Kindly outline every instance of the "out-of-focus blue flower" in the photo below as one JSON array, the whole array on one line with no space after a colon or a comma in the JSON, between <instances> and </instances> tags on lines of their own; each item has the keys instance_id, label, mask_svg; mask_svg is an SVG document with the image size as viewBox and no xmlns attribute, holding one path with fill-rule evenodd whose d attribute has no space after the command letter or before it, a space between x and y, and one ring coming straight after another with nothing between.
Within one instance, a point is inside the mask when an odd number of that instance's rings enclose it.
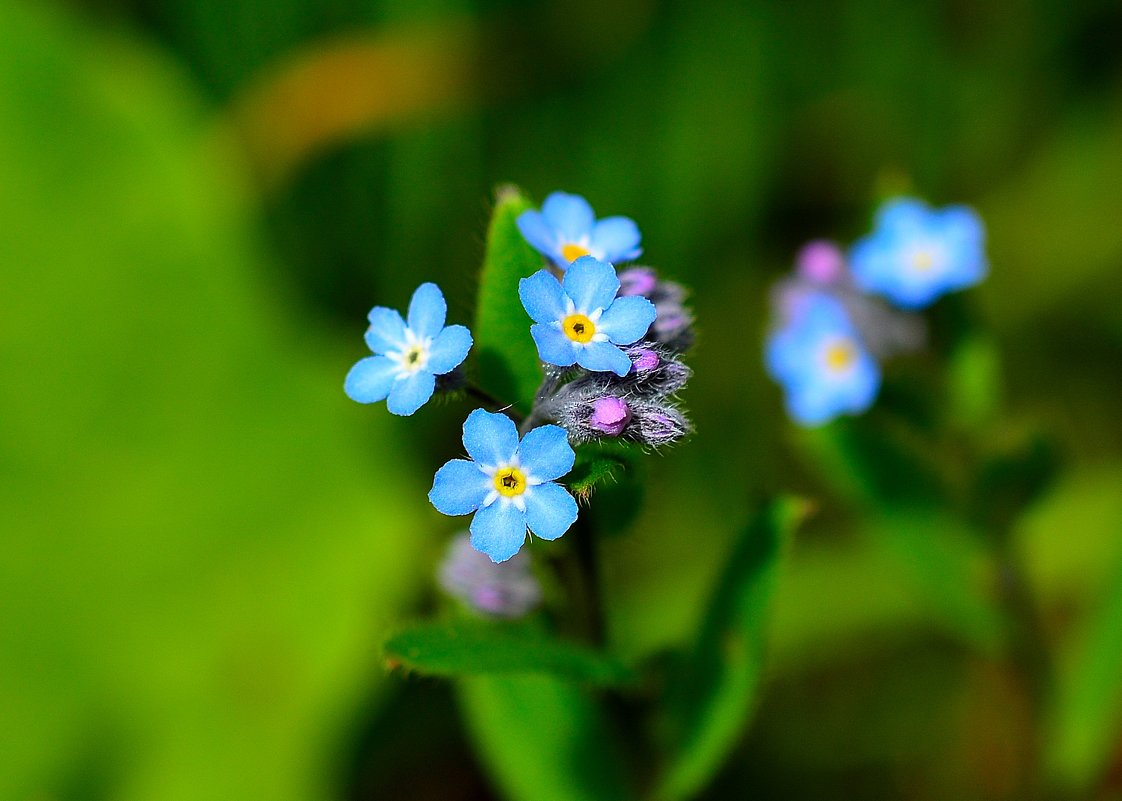
<instances>
[{"instance_id":1,"label":"out-of-focus blue flower","mask_svg":"<svg viewBox=\"0 0 1122 801\"><path fill-rule=\"evenodd\" d=\"M360 403L373 403L386 399L389 412L398 415L411 415L432 397L435 386L435 376L449 373L464 361L472 345L472 338L468 329L462 325L444 326L447 307L442 291L434 283L424 283L414 293L408 308L408 324L397 311L382 307L374 307L368 315L370 325L365 335L365 341L375 356L363 358L353 366L346 378L344 388L349 397Z\"/></svg>"},{"instance_id":2,"label":"out-of-focus blue flower","mask_svg":"<svg viewBox=\"0 0 1122 801\"><path fill-rule=\"evenodd\" d=\"M796 314L768 338L765 357L768 372L784 387L788 411L798 423L809 426L820 425L841 413L858 414L869 408L876 396L880 382L879 368L862 343L856 329L837 300L825 294L813 294L805 297Z\"/></svg>"},{"instance_id":3,"label":"out-of-focus blue flower","mask_svg":"<svg viewBox=\"0 0 1122 801\"><path fill-rule=\"evenodd\" d=\"M520 281L519 294L525 309L536 323L530 327L541 359L550 364L564 367L576 364L590 371L598 372L611 371L622 377L630 371L632 362L618 346L632 343L644 336L657 314L655 307L649 300L638 296L616 297L621 284L613 267L590 256L584 256L573 263L565 274L563 284L547 271L542 270Z\"/></svg>"},{"instance_id":4,"label":"out-of-focus blue flower","mask_svg":"<svg viewBox=\"0 0 1122 801\"><path fill-rule=\"evenodd\" d=\"M513 421L505 415L477 409L469 415L463 426L463 443L472 460L450 460L436 474L429 498L436 509L446 515L475 514L470 526L472 546L496 562L504 562L518 552L525 540L527 528L542 539L554 540L562 536L577 518L577 503L564 488L554 482L572 469L575 457L564 430L556 425L541 426L530 431L520 441Z\"/></svg>"},{"instance_id":5,"label":"out-of-focus blue flower","mask_svg":"<svg viewBox=\"0 0 1122 801\"><path fill-rule=\"evenodd\" d=\"M522 552L503 564L495 564L489 558L472 547L468 533L464 532L453 539L440 566L438 578L445 591L464 602L470 608L486 616L505 618L517 618L525 615L540 603L542 596L540 584L532 572L529 554Z\"/></svg>"},{"instance_id":6,"label":"out-of-focus blue flower","mask_svg":"<svg viewBox=\"0 0 1122 801\"><path fill-rule=\"evenodd\" d=\"M531 210L522 213L517 220L518 227L527 241L547 258L563 269L582 256L590 255L601 261L614 262L630 261L643 253L639 246L641 235L635 222L623 216L610 217L597 221L593 209L583 197L556 191L547 197L540 212Z\"/></svg>"},{"instance_id":7,"label":"out-of-focus blue flower","mask_svg":"<svg viewBox=\"0 0 1122 801\"><path fill-rule=\"evenodd\" d=\"M935 210L917 200L904 198L886 202L878 212L873 233L857 242L850 252L850 269L855 283L861 290L880 294L901 308L912 310L926 307L943 294L974 285L984 278L988 269L984 248L984 228L977 214L965 206L953 206Z\"/></svg>"}]
</instances>

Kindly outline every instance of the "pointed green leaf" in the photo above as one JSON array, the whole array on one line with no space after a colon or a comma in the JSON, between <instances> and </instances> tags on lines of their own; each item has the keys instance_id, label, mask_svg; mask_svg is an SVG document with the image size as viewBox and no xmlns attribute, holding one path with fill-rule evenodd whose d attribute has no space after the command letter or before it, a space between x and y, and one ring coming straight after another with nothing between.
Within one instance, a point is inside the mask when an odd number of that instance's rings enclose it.
<instances>
[{"instance_id":1,"label":"pointed green leaf","mask_svg":"<svg viewBox=\"0 0 1122 801\"><path fill-rule=\"evenodd\" d=\"M480 281L476 318L473 332L479 380L481 387L502 402L515 404L527 410L542 379L542 374L536 348L530 333L531 320L522 306L518 294L519 281L543 268L543 259L526 241L517 227L517 217L533 205L515 187L501 187L497 193L496 204L488 232L486 253Z\"/></svg>"},{"instance_id":2,"label":"pointed green leaf","mask_svg":"<svg viewBox=\"0 0 1122 801\"><path fill-rule=\"evenodd\" d=\"M386 643L385 652L390 663L424 674L448 677L474 675L542 673L586 683L602 685L626 683L632 679L631 671L616 659L578 644L555 639L532 626L479 620L461 620L453 622L420 624L397 634Z\"/></svg>"},{"instance_id":3,"label":"pointed green leaf","mask_svg":"<svg viewBox=\"0 0 1122 801\"><path fill-rule=\"evenodd\" d=\"M627 783L615 745L617 741L596 698L571 683L545 676L522 676L514 677L475 677L459 682L461 710L479 756L502 797L510 801L627 801L635 796Z\"/></svg>"},{"instance_id":4,"label":"pointed green leaf","mask_svg":"<svg viewBox=\"0 0 1122 801\"><path fill-rule=\"evenodd\" d=\"M1118 564L1113 582L1095 609L1082 638L1059 676L1055 702L1051 714L1051 734L1046 739L1050 772L1059 783L1070 789L1087 790L1101 774L1117 746L1122 728L1122 630L1122 564Z\"/></svg>"},{"instance_id":5,"label":"pointed green leaf","mask_svg":"<svg viewBox=\"0 0 1122 801\"><path fill-rule=\"evenodd\" d=\"M742 531L712 597L694 649L668 683L666 706L669 747L668 760L655 797L665 800L689 798L704 788L724 761L750 717L763 673L770 615L781 559L795 527L806 511L805 503L794 499L783 499L766 505Z\"/></svg>"}]
</instances>

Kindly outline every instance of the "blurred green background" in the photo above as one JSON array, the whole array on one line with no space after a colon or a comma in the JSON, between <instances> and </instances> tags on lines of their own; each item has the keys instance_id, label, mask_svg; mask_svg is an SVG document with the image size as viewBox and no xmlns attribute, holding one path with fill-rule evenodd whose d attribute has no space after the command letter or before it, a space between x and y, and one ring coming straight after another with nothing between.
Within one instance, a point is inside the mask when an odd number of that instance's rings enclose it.
<instances>
[{"instance_id":1,"label":"blurred green background","mask_svg":"<svg viewBox=\"0 0 1122 801\"><path fill-rule=\"evenodd\" d=\"M456 453L465 404L430 404L408 421L347 401L341 388L373 304L402 308L420 280L437 280L449 299L451 321L470 323L493 187L515 181L538 201L555 188L586 195L601 215L628 214L642 227L647 262L692 288L700 334L687 401L699 433L687 444L650 460L643 515L604 547L609 645L627 660L651 659L688 639L739 522L763 495L793 491L815 502L779 584L768 674L755 717L704 798L899 799L1122 798L1122 6L1115 2L629 2L476 0L0 0L0 799L485 799L503 796L476 758L448 684L386 673L379 646L395 625L433 609L432 568L456 524L424 501L434 469ZM768 289L807 238L856 239L879 199L898 192L975 205L988 224L993 273L984 285L935 308L931 352L892 363L878 409L827 434L795 430L760 365ZM838 441L854 439L923 458L938 494L901 479L864 485Z\"/></svg>"}]
</instances>

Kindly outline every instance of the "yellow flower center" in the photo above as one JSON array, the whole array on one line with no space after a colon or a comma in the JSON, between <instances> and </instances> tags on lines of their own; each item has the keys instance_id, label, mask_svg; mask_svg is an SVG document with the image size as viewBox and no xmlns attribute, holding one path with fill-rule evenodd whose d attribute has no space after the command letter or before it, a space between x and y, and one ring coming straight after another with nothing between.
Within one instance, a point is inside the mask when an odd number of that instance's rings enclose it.
<instances>
[{"instance_id":1,"label":"yellow flower center","mask_svg":"<svg viewBox=\"0 0 1122 801\"><path fill-rule=\"evenodd\" d=\"M914 253L911 258L911 263L914 270L918 272L925 272L929 270L934 266L935 260L933 254L929 251L925 250L921 250Z\"/></svg>"},{"instance_id":2,"label":"yellow flower center","mask_svg":"<svg viewBox=\"0 0 1122 801\"><path fill-rule=\"evenodd\" d=\"M583 256L590 255L590 250L577 244L570 243L562 246L561 251L563 257L570 263Z\"/></svg>"},{"instance_id":3,"label":"yellow flower center","mask_svg":"<svg viewBox=\"0 0 1122 801\"><path fill-rule=\"evenodd\" d=\"M572 340L579 343L587 343L591 341L596 333L596 329L595 325L590 318L582 314L573 314L566 317L562 322L562 329L566 335Z\"/></svg>"},{"instance_id":4,"label":"yellow flower center","mask_svg":"<svg viewBox=\"0 0 1122 801\"><path fill-rule=\"evenodd\" d=\"M524 493L527 485L525 474L517 468L509 467L497 471L494 476L494 487L503 497L514 497Z\"/></svg>"},{"instance_id":5,"label":"yellow flower center","mask_svg":"<svg viewBox=\"0 0 1122 801\"><path fill-rule=\"evenodd\" d=\"M825 360L828 368L834 371L840 371L845 369L852 365L856 358L856 354L855 349L850 341L843 340L832 344L826 349Z\"/></svg>"},{"instance_id":6,"label":"yellow flower center","mask_svg":"<svg viewBox=\"0 0 1122 801\"><path fill-rule=\"evenodd\" d=\"M407 370L414 371L424 366L427 358L424 348L420 345L413 345L403 352L401 358L401 366Z\"/></svg>"}]
</instances>

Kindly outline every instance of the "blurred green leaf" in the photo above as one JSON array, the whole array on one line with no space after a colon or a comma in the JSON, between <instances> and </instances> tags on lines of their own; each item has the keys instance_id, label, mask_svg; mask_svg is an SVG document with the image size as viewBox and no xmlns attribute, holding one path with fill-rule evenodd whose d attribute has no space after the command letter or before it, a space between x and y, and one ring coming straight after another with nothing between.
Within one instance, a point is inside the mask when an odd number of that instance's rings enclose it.
<instances>
[{"instance_id":1,"label":"blurred green leaf","mask_svg":"<svg viewBox=\"0 0 1122 801\"><path fill-rule=\"evenodd\" d=\"M910 509L885 509L867 521L866 532L897 557L897 567L926 597L926 601L943 623L980 650L995 653L1002 643L1005 631L1005 622L997 598L997 566L968 527L942 511L919 508Z\"/></svg>"},{"instance_id":2,"label":"blurred green leaf","mask_svg":"<svg viewBox=\"0 0 1122 801\"><path fill-rule=\"evenodd\" d=\"M1113 580L1085 625L1082 637L1059 674L1058 689L1051 712L1050 731L1046 739L1048 764L1053 778L1068 789L1083 791L1092 786L1117 750L1122 727L1122 590L1122 563L1118 563Z\"/></svg>"},{"instance_id":3,"label":"blurred green leaf","mask_svg":"<svg viewBox=\"0 0 1122 801\"><path fill-rule=\"evenodd\" d=\"M941 505L945 491L935 471L929 465L931 456L921 453L921 444L909 442L904 431L889 427L881 420L869 415L861 418L837 420L825 426L797 430L798 443L809 456L824 480L844 496L868 509Z\"/></svg>"},{"instance_id":4,"label":"blurred green leaf","mask_svg":"<svg viewBox=\"0 0 1122 801\"><path fill-rule=\"evenodd\" d=\"M600 653L581 645L557 639L529 625L473 620L459 620L454 622L420 624L396 634L384 645L389 664L424 674L452 677L470 675L513 674L546 674L579 682L599 685L620 684L634 680L631 670L609 655Z\"/></svg>"},{"instance_id":5,"label":"blurred green leaf","mask_svg":"<svg viewBox=\"0 0 1122 801\"><path fill-rule=\"evenodd\" d=\"M772 605L782 558L796 525L806 512L805 502L784 498L766 505L740 534L711 599L696 642L681 668L668 679L666 706L671 751L655 797L662 799L687 799L703 789L726 758L749 719L763 674Z\"/></svg>"},{"instance_id":6,"label":"blurred green leaf","mask_svg":"<svg viewBox=\"0 0 1122 801\"><path fill-rule=\"evenodd\" d=\"M361 338L336 343L289 301L256 227L261 211L247 202L244 164L209 138L207 120L192 88L166 60L119 34L94 34L50 4L0 2L0 359L7 375L0 385L0 540L0 685L1 797L189 800L252 798L288 801L328 796L338 761L332 746L354 722L353 710L374 701L379 675L371 653L417 580L424 479L383 411L350 403L341 392L342 376L362 350Z\"/></svg>"},{"instance_id":7,"label":"blurred green leaf","mask_svg":"<svg viewBox=\"0 0 1122 801\"><path fill-rule=\"evenodd\" d=\"M478 754L504 798L510 801L626 801L634 796L627 783L614 737L597 699L571 683L544 676L514 677L477 677L459 681L461 708Z\"/></svg>"},{"instance_id":8,"label":"blurred green leaf","mask_svg":"<svg viewBox=\"0 0 1122 801\"><path fill-rule=\"evenodd\" d=\"M972 516L978 525L994 532L1006 533L1021 513L1051 485L1059 470L1059 457L1052 442L1041 435L1035 435L1011 450L989 457L978 469L972 499Z\"/></svg>"},{"instance_id":9,"label":"blurred green leaf","mask_svg":"<svg viewBox=\"0 0 1122 801\"><path fill-rule=\"evenodd\" d=\"M487 239L486 252L481 276L475 325L473 331L480 386L501 402L528 406L543 378L536 348L529 330L531 321L522 306L518 293L519 281L543 268L542 258L526 241L517 227L517 217L533 205L515 187L499 188Z\"/></svg>"},{"instance_id":10,"label":"blurred green leaf","mask_svg":"<svg viewBox=\"0 0 1122 801\"><path fill-rule=\"evenodd\" d=\"M991 337L974 332L958 343L948 363L948 382L950 417L956 424L969 429L977 429L993 421L1001 404L1001 387L1000 360L995 341Z\"/></svg>"},{"instance_id":11,"label":"blurred green leaf","mask_svg":"<svg viewBox=\"0 0 1122 801\"><path fill-rule=\"evenodd\" d=\"M996 566L983 548L978 534L955 515L952 494L934 467L936 454L924 453L923 444L903 428L889 426L881 419L864 418L856 420L840 420L826 426L801 432L801 443L815 458L815 465L836 489L860 507L864 530L896 555L899 566L925 595L944 623L979 648L991 651L998 646L1005 629L994 592Z\"/></svg>"}]
</instances>

